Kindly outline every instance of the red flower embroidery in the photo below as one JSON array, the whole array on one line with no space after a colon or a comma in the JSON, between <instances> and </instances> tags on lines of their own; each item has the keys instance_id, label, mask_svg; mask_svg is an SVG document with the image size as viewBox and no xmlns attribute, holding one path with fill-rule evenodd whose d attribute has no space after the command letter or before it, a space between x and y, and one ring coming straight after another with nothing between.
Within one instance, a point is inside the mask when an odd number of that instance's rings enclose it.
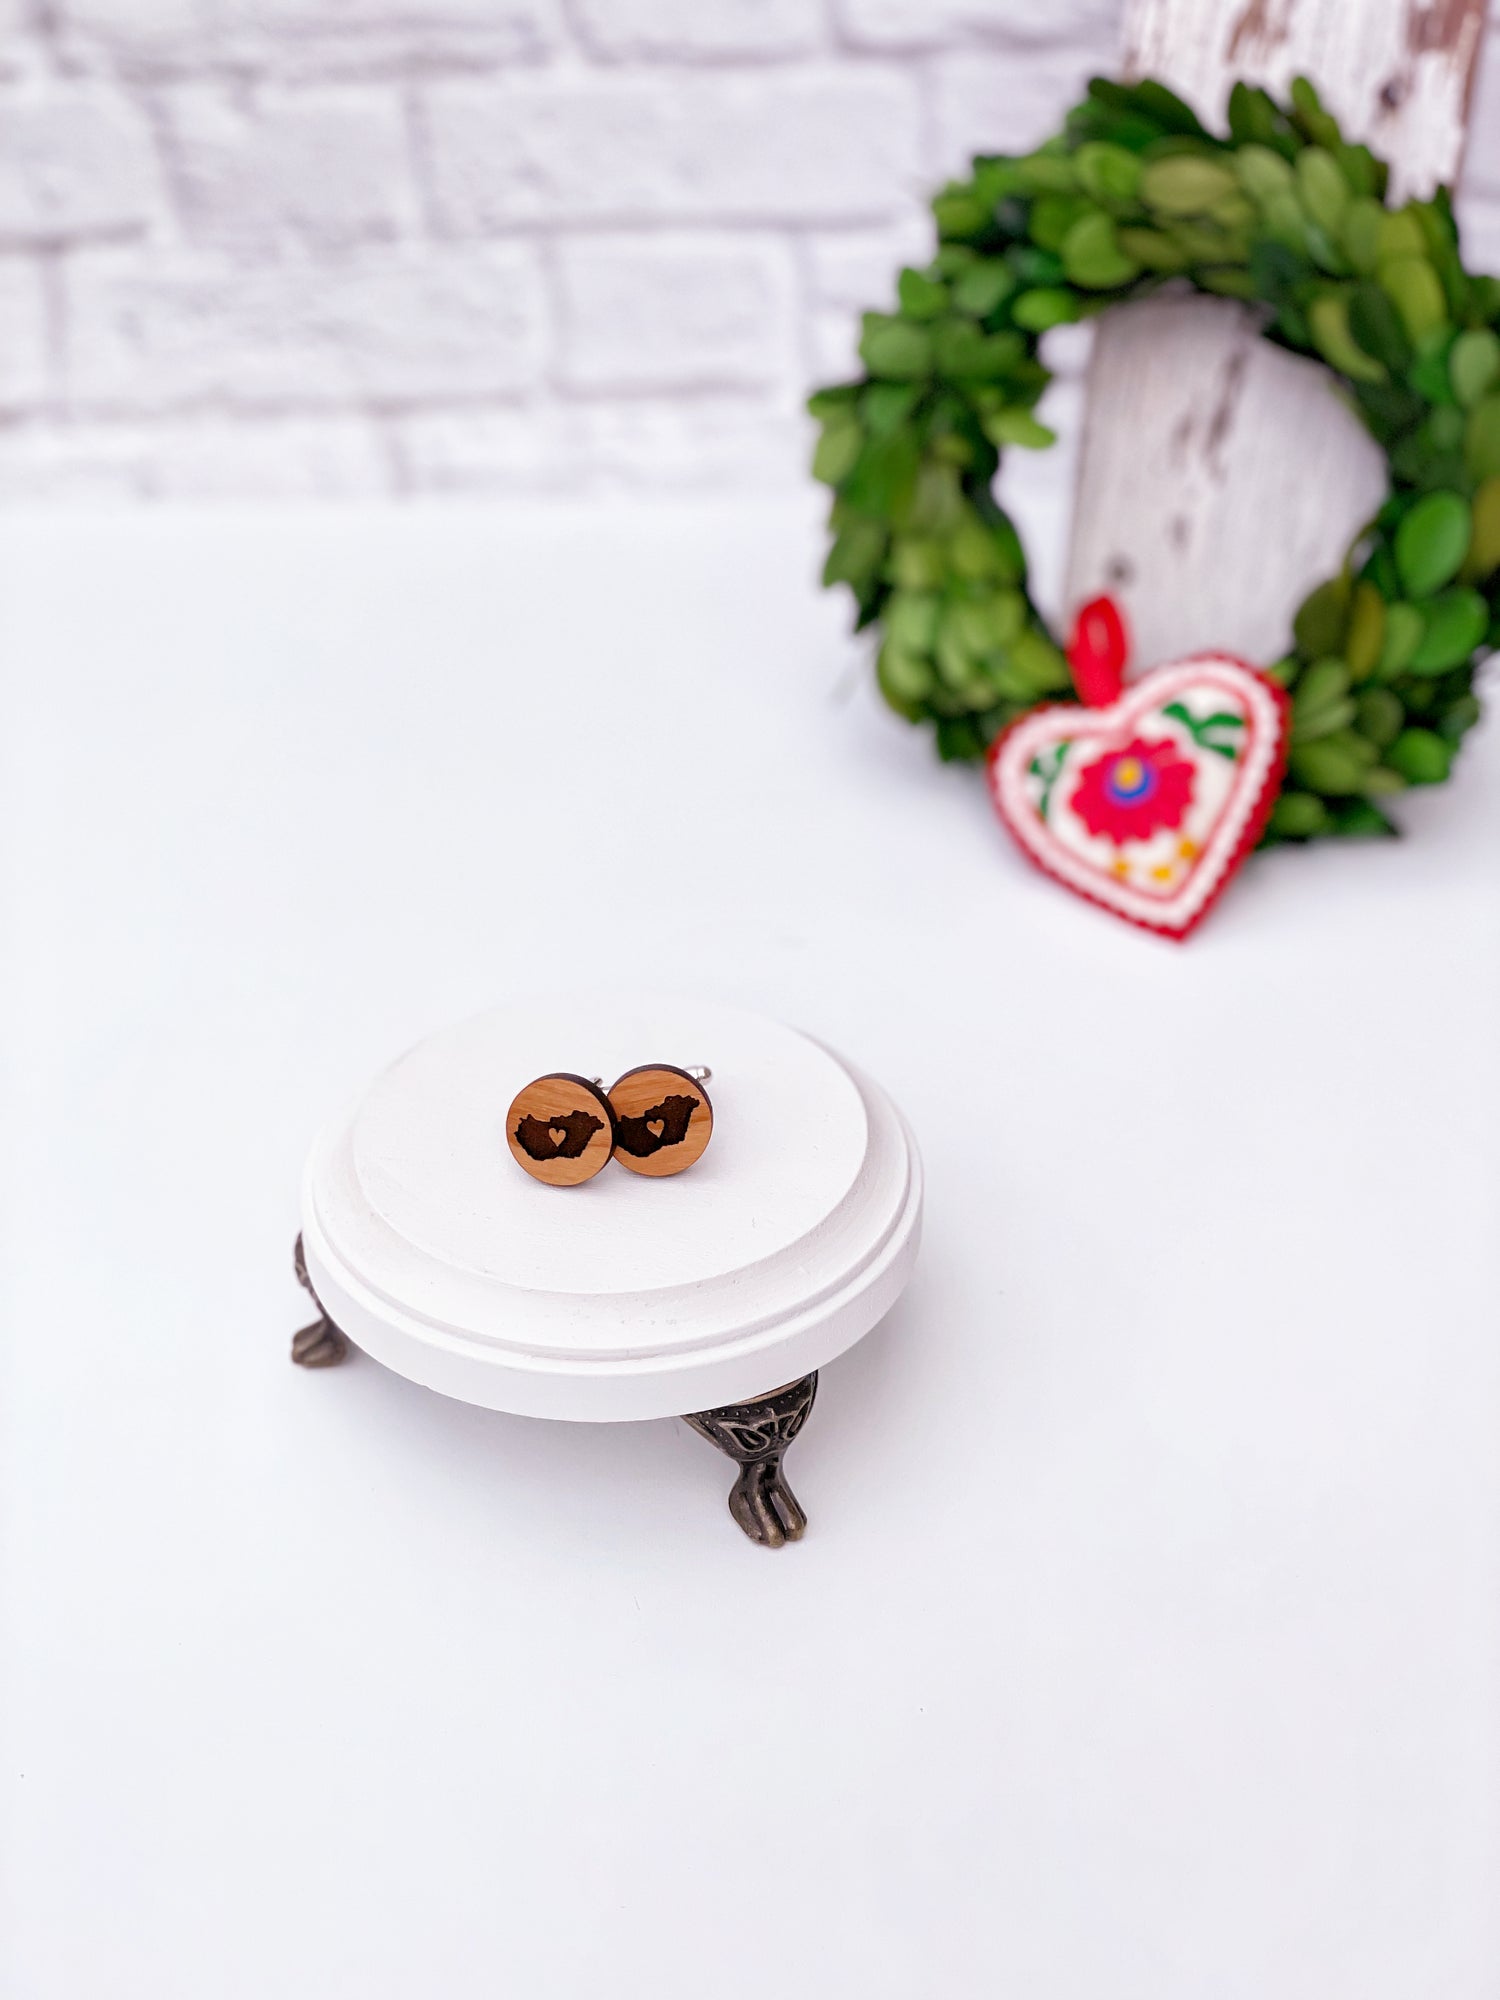
<instances>
[{"instance_id":1,"label":"red flower embroidery","mask_svg":"<svg viewBox=\"0 0 1500 2000\"><path fill-rule=\"evenodd\" d=\"M1145 840L1160 830L1180 826L1193 796L1195 771L1193 764L1179 755L1175 743L1168 738L1152 742L1137 737L1123 748L1108 752L1085 768L1069 803L1092 835L1105 837L1118 845L1130 840Z\"/></svg>"}]
</instances>

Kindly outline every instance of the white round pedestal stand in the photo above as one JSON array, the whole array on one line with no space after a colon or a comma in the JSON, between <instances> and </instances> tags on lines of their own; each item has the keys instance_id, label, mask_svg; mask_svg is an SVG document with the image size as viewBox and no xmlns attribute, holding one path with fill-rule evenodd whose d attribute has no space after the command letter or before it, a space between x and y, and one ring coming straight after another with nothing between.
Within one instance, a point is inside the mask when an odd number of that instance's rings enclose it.
<instances>
[{"instance_id":1,"label":"white round pedestal stand","mask_svg":"<svg viewBox=\"0 0 1500 2000\"><path fill-rule=\"evenodd\" d=\"M873 1081L809 1038L760 1016L703 1002L591 996L509 1007L433 1036L397 1060L314 1146L303 1177L299 1270L325 1317L298 1335L293 1358L314 1366L342 1358L344 1336L401 1375L459 1399L512 1413L584 1421L628 1421L680 1414L743 1465L730 1507L751 1538L774 1545L800 1534L804 1518L780 1476L780 1456L810 1410L818 1369L871 1330L904 1287L917 1249L922 1193L918 1151L897 1109ZM548 1187L520 1171L506 1148L505 1112L522 1084L556 1069L612 1079L640 1063L709 1066L714 1137L702 1160L676 1177L642 1178L613 1162L579 1188Z\"/></svg>"}]
</instances>

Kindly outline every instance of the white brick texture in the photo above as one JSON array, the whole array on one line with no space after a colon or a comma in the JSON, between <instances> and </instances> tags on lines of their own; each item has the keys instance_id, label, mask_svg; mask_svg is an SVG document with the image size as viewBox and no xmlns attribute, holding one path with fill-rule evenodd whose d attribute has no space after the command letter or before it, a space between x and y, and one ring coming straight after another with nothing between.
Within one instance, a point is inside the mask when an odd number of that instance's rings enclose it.
<instances>
[{"instance_id":1,"label":"white brick texture","mask_svg":"<svg viewBox=\"0 0 1500 2000\"><path fill-rule=\"evenodd\" d=\"M460 251L430 248L247 265L219 255L140 258L115 249L78 256L67 271L68 340L63 363L67 395L78 409L128 412L214 406L275 409L308 405L387 405L515 395L538 383L544 359L543 300L536 252L528 245L486 245Z\"/></svg>"},{"instance_id":2,"label":"white brick texture","mask_svg":"<svg viewBox=\"0 0 1500 2000\"><path fill-rule=\"evenodd\" d=\"M884 48L939 47L954 41L986 40L1012 46L1091 39L1104 53L1106 67L1115 51L1108 43L1119 13L1115 0L835 0L841 23L853 44Z\"/></svg>"},{"instance_id":3,"label":"white brick texture","mask_svg":"<svg viewBox=\"0 0 1500 2000\"><path fill-rule=\"evenodd\" d=\"M142 232L162 213L164 193L158 160L146 119L135 105L99 85L50 85L39 79L0 92L0 240L45 242Z\"/></svg>"},{"instance_id":4,"label":"white brick texture","mask_svg":"<svg viewBox=\"0 0 1500 2000\"><path fill-rule=\"evenodd\" d=\"M573 239L558 246L559 376L566 388L584 393L670 389L686 391L728 387L768 389L789 378L793 336L793 271L785 245L748 238L640 238L622 235Z\"/></svg>"},{"instance_id":5,"label":"white brick texture","mask_svg":"<svg viewBox=\"0 0 1500 2000\"><path fill-rule=\"evenodd\" d=\"M424 94L422 107L438 222L448 232L467 235L522 224L688 218L727 221L864 220L888 215L919 188L917 96L910 78L822 69L806 74L646 77L588 76L562 94L545 76L492 84L437 85Z\"/></svg>"},{"instance_id":6,"label":"white brick texture","mask_svg":"<svg viewBox=\"0 0 1500 2000\"><path fill-rule=\"evenodd\" d=\"M190 239L205 246L269 247L286 238L328 246L415 234L417 210L402 106L389 92L361 85L264 94L247 104L241 94L216 87L189 86L164 95L163 110L183 227Z\"/></svg>"},{"instance_id":7,"label":"white brick texture","mask_svg":"<svg viewBox=\"0 0 1500 2000\"><path fill-rule=\"evenodd\" d=\"M559 52L561 41L557 0L380 0L170 0L53 0L59 50L70 67L105 61L132 74L254 73L355 75L373 70L393 74L430 64L532 61Z\"/></svg>"},{"instance_id":8,"label":"white brick texture","mask_svg":"<svg viewBox=\"0 0 1500 2000\"><path fill-rule=\"evenodd\" d=\"M48 393L50 373L49 334L41 269L17 257L0 256L0 412L24 411L43 402Z\"/></svg>"},{"instance_id":9,"label":"white brick texture","mask_svg":"<svg viewBox=\"0 0 1500 2000\"><path fill-rule=\"evenodd\" d=\"M819 44L822 10L807 0L575 0L574 10L587 52L605 61L643 60L670 63L710 60L778 58L807 53Z\"/></svg>"},{"instance_id":10,"label":"white brick texture","mask_svg":"<svg viewBox=\"0 0 1500 2000\"><path fill-rule=\"evenodd\" d=\"M979 151L1024 149L1051 133L1089 74L1118 66L1120 0L0 0L0 499L12 502L566 493L791 488L807 478L806 389L852 370L861 310L889 302L899 267L929 254L929 194ZM1460 210L1471 262L1500 269L1500 27L1485 43ZM1068 382L1053 400L1065 423L1075 422L1077 353L1056 342ZM1026 464L1033 481L1066 477L1066 452Z\"/></svg>"}]
</instances>

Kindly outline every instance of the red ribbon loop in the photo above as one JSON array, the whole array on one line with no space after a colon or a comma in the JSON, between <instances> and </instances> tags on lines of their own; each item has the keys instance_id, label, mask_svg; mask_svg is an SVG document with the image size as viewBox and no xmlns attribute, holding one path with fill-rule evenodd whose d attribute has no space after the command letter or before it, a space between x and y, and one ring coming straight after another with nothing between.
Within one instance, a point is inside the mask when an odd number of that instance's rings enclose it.
<instances>
[{"instance_id":1,"label":"red ribbon loop","mask_svg":"<svg viewBox=\"0 0 1500 2000\"><path fill-rule=\"evenodd\" d=\"M1124 670L1128 655L1128 640L1122 614L1112 597L1103 594L1083 605L1077 613L1066 655L1080 701L1091 707L1107 706L1119 698L1123 688Z\"/></svg>"}]
</instances>

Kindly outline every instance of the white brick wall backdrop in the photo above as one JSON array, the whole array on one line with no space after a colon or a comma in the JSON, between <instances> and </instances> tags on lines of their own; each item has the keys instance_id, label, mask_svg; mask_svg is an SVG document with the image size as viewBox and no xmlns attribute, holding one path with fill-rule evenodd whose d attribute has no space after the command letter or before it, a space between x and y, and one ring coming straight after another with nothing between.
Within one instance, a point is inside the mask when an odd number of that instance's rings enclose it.
<instances>
[{"instance_id":1,"label":"white brick wall backdrop","mask_svg":"<svg viewBox=\"0 0 1500 2000\"><path fill-rule=\"evenodd\" d=\"M1020 149L1047 135L1090 73L1116 63L1118 0L0 0L0 497L15 500L277 495L388 496L787 485L805 478L805 389L850 367L858 310L888 301L897 267L929 243L925 197L977 149ZM1500 265L1500 63L1482 74L1463 209L1471 256Z\"/></svg>"}]
</instances>

